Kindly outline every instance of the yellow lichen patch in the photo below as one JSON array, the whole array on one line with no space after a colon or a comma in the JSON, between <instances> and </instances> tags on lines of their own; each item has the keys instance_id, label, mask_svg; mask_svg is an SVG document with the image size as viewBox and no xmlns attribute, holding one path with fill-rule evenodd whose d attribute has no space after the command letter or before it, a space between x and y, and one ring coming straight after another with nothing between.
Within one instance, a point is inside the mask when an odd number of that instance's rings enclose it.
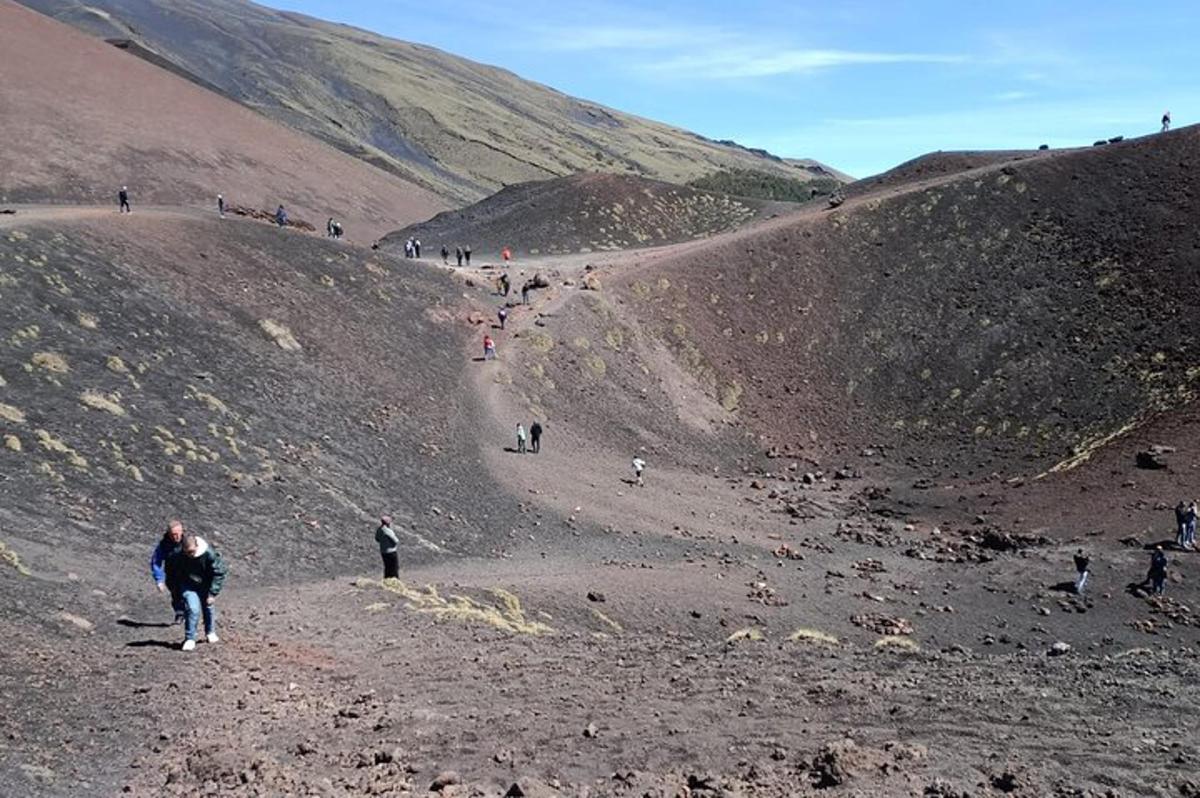
<instances>
[{"instance_id":1,"label":"yellow lichen patch","mask_svg":"<svg viewBox=\"0 0 1200 798\"><path fill-rule=\"evenodd\" d=\"M83 312L78 312L76 315L76 321L78 325L86 329L93 330L98 327L98 321L97 317L89 313Z\"/></svg>"},{"instance_id":2,"label":"yellow lichen patch","mask_svg":"<svg viewBox=\"0 0 1200 798\"><path fill-rule=\"evenodd\" d=\"M889 635L880 638L874 643L874 648L878 650L893 650L908 653L919 651L919 646L915 641L908 637L896 635Z\"/></svg>"},{"instance_id":3,"label":"yellow lichen patch","mask_svg":"<svg viewBox=\"0 0 1200 798\"><path fill-rule=\"evenodd\" d=\"M531 335L529 341L531 346L534 350L544 354L548 353L555 347L555 341L551 336L543 332L538 332Z\"/></svg>"},{"instance_id":4,"label":"yellow lichen patch","mask_svg":"<svg viewBox=\"0 0 1200 798\"><path fill-rule=\"evenodd\" d=\"M8 421L12 423L24 423L26 418L24 412L18 408L8 404L0 403L0 419Z\"/></svg>"},{"instance_id":5,"label":"yellow lichen patch","mask_svg":"<svg viewBox=\"0 0 1200 798\"><path fill-rule=\"evenodd\" d=\"M791 642L799 642L814 643L830 645L839 645L839 640L835 636L817 629L803 628L799 628L786 638Z\"/></svg>"},{"instance_id":6,"label":"yellow lichen patch","mask_svg":"<svg viewBox=\"0 0 1200 798\"><path fill-rule=\"evenodd\" d=\"M277 345L285 351L298 351L303 348L287 327L270 319L263 319L258 323L261 330Z\"/></svg>"},{"instance_id":7,"label":"yellow lichen patch","mask_svg":"<svg viewBox=\"0 0 1200 798\"><path fill-rule=\"evenodd\" d=\"M597 354L590 354L583 358L584 364L594 377L598 378L602 378L606 375L607 366L605 360Z\"/></svg>"},{"instance_id":8,"label":"yellow lichen patch","mask_svg":"<svg viewBox=\"0 0 1200 798\"><path fill-rule=\"evenodd\" d=\"M191 387L189 387L189 393L191 397L205 405L210 411L223 414L228 414L229 410L226 404L214 395Z\"/></svg>"},{"instance_id":9,"label":"yellow lichen patch","mask_svg":"<svg viewBox=\"0 0 1200 798\"><path fill-rule=\"evenodd\" d=\"M738 409L743 391L742 386L735 381L730 383L721 390L720 402L723 408L728 412L732 412Z\"/></svg>"},{"instance_id":10,"label":"yellow lichen patch","mask_svg":"<svg viewBox=\"0 0 1200 798\"><path fill-rule=\"evenodd\" d=\"M332 276L328 275L322 275L320 278L320 283L327 287L333 288L336 284L335 280Z\"/></svg>"},{"instance_id":11,"label":"yellow lichen patch","mask_svg":"<svg viewBox=\"0 0 1200 798\"><path fill-rule=\"evenodd\" d=\"M574 337L571 342L572 347L582 350L586 350L590 348L590 343L588 339L582 336Z\"/></svg>"},{"instance_id":12,"label":"yellow lichen patch","mask_svg":"<svg viewBox=\"0 0 1200 798\"><path fill-rule=\"evenodd\" d=\"M22 563L16 552L11 549L2 541L0 541L0 563L4 563L13 568L20 574L29 577L30 573Z\"/></svg>"},{"instance_id":13,"label":"yellow lichen patch","mask_svg":"<svg viewBox=\"0 0 1200 798\"><path fill-rule=\"evenodd\" d=\"M23 448L20 438L12 434L8 434L4 436L4 442L5 448L14 452L21 452Z\"/></svg>"},{"instance_id":14,"label":"yellow lichen patch","mask_svg":"<svg viewBox=\"0 0 1200 798\"><path fill-rule=\"evenodd\" d=\"M34 366L55 374L66 374L69 370L69 366L66 359L61 355L51 352L37 352L32 356L31 361Z\"/></svg>"},{"instance_id":15,"label":"yellow lichen patch","mask_svg":"<svg viewBox=\"0 0 1200 798\"><path fill-rule=\"evenodd\" d=\"M79 401L84 405L93 409L99 410L119 416L124 416L126 411L120 404L120 394L104 394L90 389L80 394Z\"/></svg>"},{"instance_id":16,"label":"yellow lichen patch","mask_svg":"<svg viewBox=\"0 0 1200 798\"><path fill-rule=\"evenodd\" d=\"M109 355L106 359L106 367L111 371L120 374L127 374L129 370L123 359L115 355Z\"/></svg>"},{"instance_id":17,"label":"yellow lichen patch","mask_svg":"<svg viewBox=\"0 0 1200 798\"><path fill-rule=\"evenodd\" d=\"M358 585L375 585L405 598L409 609L444 619L483 623L509 633L535 635L554 633L553 629L545 624L527 618L517 596L498 587L487 592L496 600L490 605L465 596L453 595L448 598L441 597L434 586L428 585L423 589L412 588L397 579L385 579L380 581L359 580Z\"/></svg>"},{"instance_id":18,"label":"yellow lichen patch","mask_svg":"<svg viewBox=\"0 0 1200 798\"><path fill-rule=\"evenodd\" d=\"M43 429L37 429L34 434L42 448L48 451L64 455L70 465L85 471L88 466L87 460L75 450L60 439Z\"/></svg>"},{"instance_id":19,"label":"yellow lichen patch","mask_svg":"<svg viewBox=\"0 0 1200 798\"><path fill-rule=\"evenodd\" d=\"M755 627L747 627L736 631L726 638L726 643L731 644L743 641L762 641L766 638L761 630Z\"/></svg>"},{"instance_id":20,"label":"yellow lichen patch","mask_svg":"<svg viewBox=\"0 0 1200 798\"><path fill-rule=\"evenodd\" d=\"M623 628L614 620L596 608L591 608L591 612L594 617L611 630L619 633L623 631Z\"/></svg>"},{"instance_id":21,"label":"yellow lichen patch","mask_svg":"<svg viewBox=\"0 0 1200 798\"><path fill-rule=\"evenodd\" d=\"M64 481L63 476L55 469L51 463L42 460L35 469L37 472L46 476L54 482L60 483Z\"/></svg>"},{"instance_id":22,"label":"yellow lichen patch","mask_svg":"<svg viewBox=\"0 0 1200 798\"><path fill-rule=\"evenodd\" d=\"M605 335L605 340L609 347L615 350L621 350L624 344L624 336L622 330L618 328L614 328L607 331Z\"/></svg>"},{"instance_id":23,"label":"yellow lichen patch","mask_svg":"<svg viewBox=\"0 0 1200 798\"><path fill-rule=\"evenodd\" d=\"M172 473L177 476L185 476L185 471L184 466L180 464L174 464L171 468Z\"/></svg>"},{"instance_id":24,"label":"yellow lichen patch","mask_svg":"<svg viewBox=\"0 0 1200 798\"><path fill-rule=\"evenodd\" d=\"M1094 453L1113 441L1125 435L1139 426L1141 422L1136 420L1123 425L1114 432L1086 439L1073 449L1072 456L1054 465L1047 471L1037 475L1035 479L1041 480L1050 474L1070 471L1088 461Z\"/></svg>"},{"instance_id":25,"label":"yellow lichen patch","mask_svg":"<svg viewBox=\"0 0 1200 798\"><path fill-rule=\"evenodd\" d=\"M40 333L40 328L36 325L29 325L29 326L19 329L8 339L9 344L15 347L21 347L26 341L39 339Z\"/></svg>"}]
</instances>

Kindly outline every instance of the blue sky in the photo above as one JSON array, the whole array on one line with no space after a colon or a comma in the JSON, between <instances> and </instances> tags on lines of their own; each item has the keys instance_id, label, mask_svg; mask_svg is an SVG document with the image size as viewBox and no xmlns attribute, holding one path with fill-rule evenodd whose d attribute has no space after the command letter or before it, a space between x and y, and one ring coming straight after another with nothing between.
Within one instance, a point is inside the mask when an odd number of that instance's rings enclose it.
<instances>
[{"instance_id":1,"label":"blue sky","mask_svg":"<svg viewBox=\"0 0 1200 798\"><path fill-rule=\"evenodd\" d=\"M1200 118L1200 87L1196 85L1200 3L1165 0L1148 3L1066 0L982 2L971 0L796 2L765 0L636 3L623 0L570 2L539 0L444 0L267 0L267 4L361 27L503 67L571 94L720 139L729 138L785 156L815 158L860 178L931 150L1087 145L1098 138L1154 132L1164 110L1171 110L1176 127Z\"/></svg>"}]
</instances>

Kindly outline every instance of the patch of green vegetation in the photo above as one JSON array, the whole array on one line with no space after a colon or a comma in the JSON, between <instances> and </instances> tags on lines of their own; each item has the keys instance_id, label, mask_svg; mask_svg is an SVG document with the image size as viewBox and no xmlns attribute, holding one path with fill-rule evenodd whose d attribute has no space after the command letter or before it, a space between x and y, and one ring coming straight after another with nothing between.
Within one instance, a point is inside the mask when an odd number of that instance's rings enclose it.
<instances>
[{"instance_id":1,"label":"patch of green vegetation","mask_svg":"<svg viewBox=\"0 0 1200 798\"><path fill-rule=\"evenodd\" d=\"M832 194L841 184L833 178L815 178L811 180L802 180L750 169L725 169L691 181L687 185L696 189L749 198L778 201L803 202L819 196Z\"/></svg>"}]
</instances>

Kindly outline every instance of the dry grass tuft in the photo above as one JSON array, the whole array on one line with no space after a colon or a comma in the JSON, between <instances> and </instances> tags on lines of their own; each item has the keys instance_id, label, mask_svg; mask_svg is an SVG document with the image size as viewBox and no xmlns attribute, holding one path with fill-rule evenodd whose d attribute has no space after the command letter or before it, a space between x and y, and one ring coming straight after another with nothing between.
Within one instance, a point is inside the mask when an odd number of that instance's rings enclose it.
<instances>
[{"instance_id":1,"label":"dry grass tuft","mask_svg":"<svg viewBox=\"0 0 1200 798\"><path fill-rule=\"evenodd\" d=\"M21 562L19 556L2 541L0 541L0 563L5 563L13 568L20 574L25 576L29 576L30 572Z\"/></svg>"},{"instance_id":2,"label":"dry grass tuft","mask_svg":"<svg viewBox=\"0 0 1200 798\"><path fill-rule=\"evenodd\" d=\"M115 355L109 355L106 359L106 367L112 372L120 374L127 374L129 370L123 359Z\"/></svg>"},{"instance_id":3,"label":"dry grass tuft","mask_svg":"<svg viewBox=\"0 0 1200 798\"><path fill-rule=\"evenodd\" d=\"M83 392L78 399L81 403L90 408L107 412L117 416L124 416L126 412L119 402L119 394L112 394L106 395L90 389Z\"/></svg>"},{"instance_id":4,"label":"dry grass tuft","mask_svg":"<svg viewBox=\"0 0 1200 798\"><path fill-rule=\"evenodd\" d=\"M85 312L78 312L76 318L77 323L82 327L86 329L93 330L97 329L98 325L98 320L96 316Z\"/></svg>"},{"instance_id":5,"label":"dry grass tuft","mask_svg":"<svg viewBox=\"0 0 1200 798\"><path fill-rule=\"evenodd\" d=\"M24 412L18 408L4 403L0 403L0 418L9 422L19 424L24 423L26 419Z\"/></svg>"},{"instance_id":6,"label":"dry grass tuft","mask_svg":"<svg viewBox=\"0 0 1200 798\"><path fill-rule=\"evenodd\" d=\"M495 588L488 591L497 601L493 604L486 604L466 596L453 595L448 598L441 597L434 586L428 585L423 589L416 589L408 586L399 580L385 579L377 582L367 581L404 598L409 608L417 612L458 621L483 623L512 634L540 635L553 633L553 628L527 618L517 596L503 589Z\"/></svg>"},{"instance_id":7,"label":"dry grass tuft","mask_svg":"<svg viewBox=\"0 0 1200 798\"><path fill-rule=\"evenodd\" d=\"M19 439L16 435L8 434L4 436L4 442L5 448L15 452L21 452L23 448L20 438Z\"/></svg>"},{"instance_id":8,"label":"dry grass tuft","mask_svg":"<svg viewBox=\"0 0 1200 798\"><path fill-rule=\"evenodd\" d=\"M731 644L743 641L752 641L756 642L765 640L765 634L759 629L755 627L747 627L734 632L726 639L726 643Z\"/></svg>"},{"instance_id":9,"label":"dry grass tuft","mask_svg":"<svg viewBox=\"0 0 1200 798\"><path fill-rule=\"evenodd\" d=\"M47 371L57 374L66 374L69 370L69 366L66 359L61 355L51 352L36 352L31 359L33 365Z\"/></svg>"},{"instance_id":10,"label":"dry grass tuft","mask_svg":"<svg viewBox=\"0 0 1200 798\"><path fill-rule=\"evenodd\" d=\"M270 319L259 320L259 328L284 351L299 351L303 348L287 327Z\"/></svg>"},{"instance_id":11,"label":"dry grass tuft","mask_svg":"<svg viewBox=\"0 0 1200 798\"><path fill-rule=\"evenodd\" d=\"M619 633L624 631L621 625L601 611L595 608L591 608L591 611L594 617L611 630Z\"/></svg>"},{"instance_id":12,"label":"dry grass tuft","mask_svg":"<svg viewBox=\"0 0 1200 798\"><path fill-rule=\"evenodd\" d=\"M835 636L817 629L801 628L791 634L787 639L791 642L803 642L824 644L837 646L841 643Z\"/></svg>"},{"instance_id":13,"label":"dry grass tuft","mask_svg":"<svg viewBox=\"0 0 1200 798\"><path fill-rule=\"evenodd\" d=\"M877 650L893 650L904 653L914 653L919 651L920 647L915 641L908 637L895 635L890 635L879 638L875 643L873 647Z\"/></svg>"}]
</instances>

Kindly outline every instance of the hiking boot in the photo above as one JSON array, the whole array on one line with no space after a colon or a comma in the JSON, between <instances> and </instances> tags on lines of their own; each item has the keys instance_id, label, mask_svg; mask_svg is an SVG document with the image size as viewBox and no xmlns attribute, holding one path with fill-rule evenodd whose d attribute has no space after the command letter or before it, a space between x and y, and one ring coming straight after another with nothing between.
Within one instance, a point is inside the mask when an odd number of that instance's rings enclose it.
<instances>
[{"instance_id":1,"label":"hiking boot","mask_svg":"<svg viewBox=\"0 0 1200 798\"><path fill-rule=\"evenodd\" d=\"M183 651L191 651L195 649L196 645L196 641L192 639L188 639L183 642L181 649Z\"/></svg>"},{"instance_id":2,"label":"hiking boot","mask_svg":"<svg viewBox=\"0 0 1200 798\"><path fill-rule=\"evenodd\" d=\"M219 642L219 638L217 634L213 632L211 632L206 635L206 639L208 643L213 644Z\"/></svg>"}]
</instances>

